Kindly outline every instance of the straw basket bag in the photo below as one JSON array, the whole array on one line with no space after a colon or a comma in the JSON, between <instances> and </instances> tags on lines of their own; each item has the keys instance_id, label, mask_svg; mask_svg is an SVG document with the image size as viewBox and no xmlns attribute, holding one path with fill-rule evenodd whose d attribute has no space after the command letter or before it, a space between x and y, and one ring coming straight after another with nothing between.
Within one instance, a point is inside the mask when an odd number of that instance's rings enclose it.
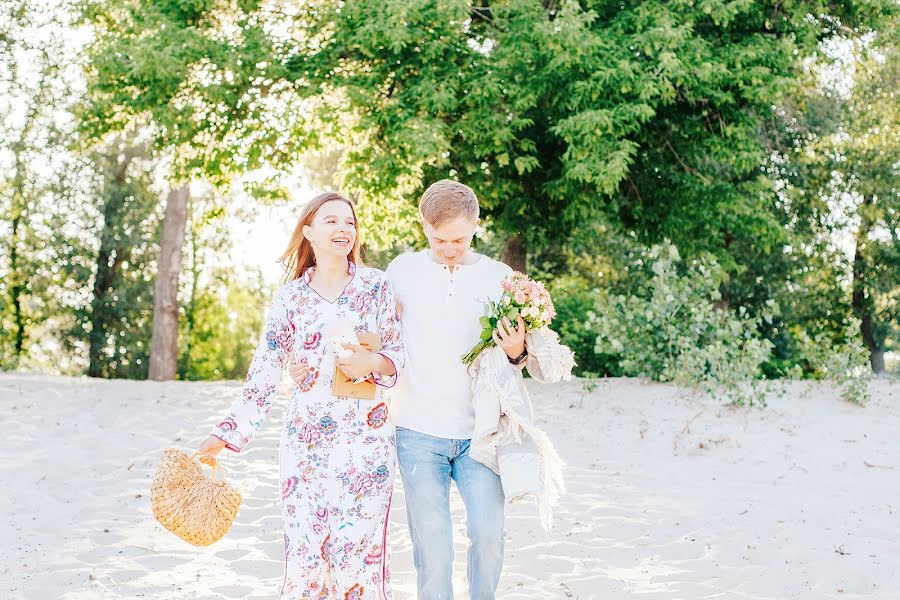
<instances>
[{"instance_id":1,"label":"straw basket bag","mask_svg":"<svg viewBox=\"0 0 900 600\"><path fill-rule=\"evenodd\" d=\"M163 454L151 490L151 501L154 517L166 528L184 540L196 546L207 546L218 540L227 533L239 508L242 498L239 491L223 480L216 479L217 468L213 466L213 474L211 478L204 474L197 459L175 448L167 448Z\"/></svg>"}]
</instances>

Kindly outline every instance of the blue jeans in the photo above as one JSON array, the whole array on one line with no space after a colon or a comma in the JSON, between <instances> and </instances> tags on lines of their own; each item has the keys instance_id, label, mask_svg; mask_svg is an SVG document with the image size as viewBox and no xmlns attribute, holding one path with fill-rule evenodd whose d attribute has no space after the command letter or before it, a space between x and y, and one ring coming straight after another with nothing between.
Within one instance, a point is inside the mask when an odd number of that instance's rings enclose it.
<instances>
[{"instance_id":1,"label":"blue jeans","mask_svg":"<svg viewBox=\"0 0 900 600\"><path fill-rule=\"evenodd\" d=\"M454 480L466 508L469 540L467 573L470 598L474 600L493 600L502 570L504 546L504 497L499 477L487 467L469 457L470 440L444 439L398 427L396 431L397 454L405 496L408 522L417 574L418 600L452 600L452 570L454 554L449 500L450 480Z\"/></svg>"}]
</instances>

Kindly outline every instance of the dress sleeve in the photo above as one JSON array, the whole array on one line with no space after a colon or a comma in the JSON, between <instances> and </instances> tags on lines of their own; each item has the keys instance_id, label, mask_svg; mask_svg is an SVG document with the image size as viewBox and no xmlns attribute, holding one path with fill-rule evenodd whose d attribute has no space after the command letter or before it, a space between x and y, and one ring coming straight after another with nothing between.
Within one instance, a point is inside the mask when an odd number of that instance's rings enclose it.
<instances>
[{"instance_id":1,"label":"dress sleeve","mask_svg":"<svg viewBox=\"0 0 900 600\"><path fill-rule=\"evenodd\" d=\"M228 449L239 452L246 446L262 424L269 410L280 381L283 367L293 349L293 330L282 290L277 293L269 310L265 326L241 391L227 415L213 429L211 433L225 442Z\"/></svg>"},{"instance_id":2,"label":"dress sleeve","mask_svg":"<svg viewBox=\"0 0 900 600\"><path fill-rule=\"evenodd\" d=\"M374 380L377 385L389 388L395 385L401 369L405 367L406 360L401 323L397 305L397 301L392 284L386 277L382 282L379 292L377 322L383 348L378 353L392 362L396 370L396 374L391 376L375 374Z\"/></svg>"}]
</instances>

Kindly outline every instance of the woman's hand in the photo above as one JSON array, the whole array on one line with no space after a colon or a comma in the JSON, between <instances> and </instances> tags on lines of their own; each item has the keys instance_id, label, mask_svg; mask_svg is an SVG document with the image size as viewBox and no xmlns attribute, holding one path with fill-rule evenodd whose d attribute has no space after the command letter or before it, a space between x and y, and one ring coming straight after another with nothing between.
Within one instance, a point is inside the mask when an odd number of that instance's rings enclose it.
<instances>
[{"instance_id":1,"label":"woman's hand","mask_svg":"<svg viewBox=\"0 0 900 600\"><path fill-rule=\"evenodd\" d=\"M365 349L363 346L351 344L343 344L343 347L354 352L351 355L345 358L336 357L335 363L342 372L354 381L363 380L372 374L376 367L374 359L377 355Z\"/></svg>"},{"instance_id":2,"label":"woman's hand","mask_svg":"<svg viewBox=\"0 0 900 600\"><path fill-rule=\"evenodd\" d=\"M524 321L519 315L515 328L508 318L504 317L492 335L493 339L497 346L504 350L509 358L514 359L520 356L525 351L525 343L526 329Z\"/></svg>"},{"instance_id":3,"label":"woman's hand","mask_svg":"<svg viewBox=\"0 0 900 600\"><path fill-rule=\"evenodd\" d=\"M200 447L197 452L198 459L202 462L211 466L216 466L216 458L219 453L226 446L225 442L216 436L210 435L203 443Z\"/></svg>"},{"instance_id":4,"label":"woman's hand","mask_svg":"<svg viewBox=\"0 0 900 600\"><path fill-rule=\"evenodd\" d=\"M294 361L294 357L291 354L289 361L288 370L297 387L299 387L305 378L310 369L309 365L304 362L298 363Z\"/></svg>"}]
</instances>

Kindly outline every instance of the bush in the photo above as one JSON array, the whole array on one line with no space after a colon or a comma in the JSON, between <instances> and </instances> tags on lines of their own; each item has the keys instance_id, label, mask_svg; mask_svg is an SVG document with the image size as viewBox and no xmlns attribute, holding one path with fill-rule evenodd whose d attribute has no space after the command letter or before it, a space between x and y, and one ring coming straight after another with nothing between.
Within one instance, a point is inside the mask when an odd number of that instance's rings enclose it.
<instances>
[{"instance_id":1,"label":"bush","mask_svg":"<svg viewBox=\"0 0 900 600\"><path fill-rule=\"evenodd\" d=\"M750 317L743 307L733 311L722 302L719 288L725 276L723 270L713 259L695 260L685 266L675 246L668 242L645 251L637 266L648 264L652 273L646 283L636 286L631 294L616 294L600 291L595 310L588 315L588 327L596 332L595 352L601 355L615 356L624 375L639 376L700 388L709 393L725 397L735 403L765 403L765 390L761 383L761 365L769 356L773 344L757 336L760 321Z\"/></svg>"},{"instance_id":2,"label":"bush","mask_svg":"<svg viewBox=\"0 0 900 600\"><path fill-rule=\"evenodd\" d=\"M560 336L560 341L572 349L575 354L576 364L575 375L582 377L620 376L624 373L619 365L617 355L596 352L596 333L592 326L590 315L595 310L596 293L583 278L576 275L567 275L553 280L548 286L558 314L553 322L552 327Z\"/></svg>"},{"instance_id":3,"label":"bush","mask_svg":"<svg viewBox=\"0 0 900 600\"><path fill-rule=\"evenodd\" d=\"M628 272L623 263L631 247L631 238L615 235L600 224L595 224L592 228L578 236L568 246L547 251L530 261L530 276L545 283L553 299L557 314L551 326L560 336L561 342L571 348L575 354L576 364L575 375L582 377L622 376L622 370L619 366L617 356L595 353L596 332L591 327L589 314L595 310L598 288L623 290L621 277L627 279Z\"/></svg>"},{"instance_id":4,"label":"bush","mask_svg":"<svg viewBox=\"0 0 900 600\"><path fill-rule=\"evenodd\" d=\"M831 335L825 330L811 335L807 330L798 328L794 333L800 344L806 364L806 372L816 379L828 381L838 388L843 399L858 404L864 404L869 398L868 387L872 374L867 351L860 338L860 322L854 318L848 318L844 323L843 329L838 336ZM803 378L804 370L797 368L791 375L795 378Z\"/></svg>"}]
</instances>

